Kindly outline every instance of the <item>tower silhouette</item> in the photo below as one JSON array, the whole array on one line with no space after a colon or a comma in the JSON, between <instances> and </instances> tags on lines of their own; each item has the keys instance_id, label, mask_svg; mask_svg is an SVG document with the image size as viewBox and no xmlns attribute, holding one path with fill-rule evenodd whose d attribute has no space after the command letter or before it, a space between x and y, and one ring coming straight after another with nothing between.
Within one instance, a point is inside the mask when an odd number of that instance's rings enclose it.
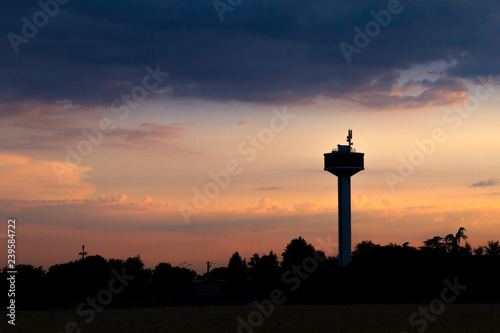
<instances>
[{"instance_id":1,"label":"tower silhouette","mask_svg":"<svg viewBox=\"0 0 500 333\"><path fill-rule=\"evenodd\" d=\"M338 239L339 245L339 267L344 267L351 262L351 189L350 180L351 176L364 169L364 154L356 152L352 146L352 130L349 129L347 137L348 145L337 145L337 149L332 150L332 153L324 153L324 170L330 172L338 177L338 226L339 235Z\"/></svg>"}]
</instances>

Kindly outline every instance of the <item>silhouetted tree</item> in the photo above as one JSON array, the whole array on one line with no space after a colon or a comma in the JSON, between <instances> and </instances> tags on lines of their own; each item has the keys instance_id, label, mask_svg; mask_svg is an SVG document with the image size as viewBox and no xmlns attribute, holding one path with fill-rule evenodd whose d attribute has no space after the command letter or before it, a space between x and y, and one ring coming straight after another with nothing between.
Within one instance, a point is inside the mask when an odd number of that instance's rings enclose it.
<instances>
[{"instance_id":1,"label":"silhouetted tree","mask_svg":"<svg viewBox=\"0 0 500 333\"><path fill-rule=\"evenodd\" d=\"M16 307L20 309L37 306L38 305L43 304L47 296L43 287L44 282L45 272L42 267L35 267L31 265L20 264L15 266L17 273L15 276L15 291ZM7 271L9 270L6 266L3 270L3 274L0 274L1 279L0 286L6 285L1 289L5 291L6 296L10 288L10 281L6 280L8 276Z\"/></svg>"},{"instance_id":2,"label":"silhouetted tree","mask_svg":"<svg viewBox=\"0 0 500 333\"><path fill-rule=\"evenodd\" d=\"M227 278L228 272L228 268L226 267L216 267L211 270L209 274L209 279L213 281L216 280L226 280ZM207 277L205 272L201 277L202 279L206 279Z\"/></svg>"},{"instance_id":3,"label":"silhouetted tree","mask_svg":"<svg viewBox=\"0 0 500 333\"><path fill-rule=\"evenodd\" d=\"M446 253L446 246L444 242L443 244L443 238L439 236L435 236L434 238L428 239L424 241L424 245L420 248L424 253L429 254L442 254Z\"/></svg>"},{"instance_id":4,"label":"silhouetted tree","mask_svg":"<svg viewBox=\"0 0 500 333\"><path fill-rule=\"evenodd\" d=\"M315 252L314 247L303 238L301 237L292 239L285 249L282 255L283 260L282 262L282 266L284 269L288 269L294 265L302 265L303 260L309 257L313 257Z\"/></svg>"},{"instance_id":5,"label":"silhouetted tree","mask_svg":"<svg viewBox=\"0 0 500 333\"><path fill-rule=\"evenodd\" d=\"M326 257L324 251L316 251L313 245L309 243L302 237L298 237L291 240L282 254L282 280L286 287L295 289L287 297L290 303L301 303L305 302L314 303L324 300L326 295L332 290L327 290L330 286L326 284L331 283L331 276L338 265L335 259ZM330 279L326 279L327 274L330 275Z\"/></svg>"},{"instance_id":6,"label":"silhouetted tree","mask_svg":"<svg viewBox=\"0 0 500 333\"><path fill-rule=\"evenodd\" d=\"M153 293L154 297L160 300L165 300L171 297L171 287L169 284L169 276L172 270L171 264L167 263L159 263L155 268L153 272Z\"/></svg>"},{"instance_id":7,"label":"silhouetted tree","mask_svg":"<svg viewBox=\"0 0 500 333\"><path fill-rule=\"evenodd\" d=\"M153 289L154 297L157 298L163 302L167 302L167 298L173 303L179 304L184 303L185 299L193 296L193 280L196 276L196 272L187 268L179 267L173 267L168 263L159 263L155 268L153 274Z\"/></svg>"},{"instance_id":8,"label":"silhouetted tree","mask_svg":"<svg viewBox=\"0 0 500 333\"><path fill-rule=\"evenodd\" d=\"M393 243L382 246L366 240L356 245L353 252L353 264L343 268L338 268L338 262L332 257L326 259L321 251L316 252L313 246L300 237L292 239L283 252L283 260L280 267L277 255L272 251L264 255L254 254L248 265L237 251L232 255L227 267L214 268L210 273L210 280L226 281L223 289L228 299L233 303L251 301L250 296L262 299L268 298L272 290L279 288L284 292L288 303L357 302L429 302L443 289L443 280L458 277L459 284L469 286L457 301L472 302L497 302L500 297L500 285L497 280L500 275L500 241L489 241L487 245L472 249L465 235L465 228L460 228L456 234L450 234L443 238L438 236L426 240L420 250L405 243L401 246ZM146 269L139 255L125 260L107 259L95 254L84 259L51 266L48 271L28 265L17 265L16 296L18 308L43 308L66 307L74 309L76 305L98 295L100 290L109 289L109 282L118 275L134 276L133 282L127 279L127 284L123 291L113 295L112 303L105 306L149 306L153 297L165 304L183 304L195 302L193 280L196 276L195 272L186 268L174 267L167 263L159 263L153 271ZM7 267L0 274L0 286L8 287ZM223 301L224 297L217 297L218 301Z\"/></svg>"},{"instance_id":9,"label":"silhouetted tree","mask_svg":"<svg viewBox=\"0 0 500 333\"><path fill-rule=\"evenodd\" d=\"M139 255L133 257L129 257L124 263L124 268L127 275L134 278L130 281L129 281L127 286L124 290L124 296L125 296L131 299L143 299L148 297L148 291L146 285L146 281L152 278L152 271L144 269L144 264ZM121 270L118 272L121 273Z\"/></svg>"},{"instance_id":10,"label":"silhouetted tree","mask_svg":"<svg viewBox=\"0 0 500 333\"><path fill-rule=\"evenodd\" d=\"M263 297L269 297L270 292L274 289L278 287L281 275L280 268L277 256L273 251L270 251L268 255L263 254L261 258L256 252L248 263L250 276L253 278L256 296L260 298Z\"/></svg>"},{"instance_id":11,"label":"silhouetted tree","mask_svg":"<svg viewBox=\"0 0 500 333\"><path fill-rule=\"evenodd\" d=\"M480 256L484 254L485 250L483 246L479 246L473 250L474 255Z\"/></svg>"},{"instance_id":12,"label":"silhouetted tree","mask_svg":"<svg viewBox=\"0 0 500 333\"><path fill-rule=\"evenodd\" d=\"M464 246L459 248L458 254L460 255L464 255L468 256L472 255L472 249L469 243L467 241Z\"/></svg>"},{"instance_id":13,"label":"silhouetted tree","mask_svg":"<svg viewBox=\"0 0 500 333\"><path fill-rule=\"evenodd\" d=\"M379 248L380 248L380 245L378 245L374 244L371 240L364 240L357 244L356 245L352 254L353 254L354 257L360 257L372 255L374 254L374 249Z\"/></svg>"},{"instance_id":14,"label":"silhouetted tree","mask_svg":"<svg viewBox=\"0 0 500 333\"><path fill-rule=\"evenodd\" d=\"M91 256L88 256L76 262L76 266L78 277L78 281L83 292L88 295L94 294L103 288L107 288L107 284L110 278L110 268L107 260L99 255L95 255Z\"/></svg>"},{"instance_id":15,"label":"silhouetted tree","mask_svg":"<svg viewBox=\"0 0 500 333\"><path fill-rule=\"evenodd\" d=\"M455 236L455 240L460 246L460 243L461 239L466 240L469 238L463 233L467 230L463 227L460 227Z\"/></svg>"},{"instance_id":16,"label":"silhouetted tree","mask_svg":"<svg viewBox=\"0 0 500 333\"><path fill-rule=\"evenodd\" d=\"M260 256L257 254L259 253L254 253L254 254L248 263L248 268L250 275L253 275L255 272L256 267L259 261L260 261Z\"/></svg>"},{"instance_id":17,"label":"silhouetted tree","mask_svg":"<svg viewBox=\"0 0 500 333\"><path fill-rule=\"evenodd\" d=\"M492 256L496 256L500 255L500 241L496 241L490 240L492 241L488 241L488 243L485 247L485 251L486 255Z\"/></svg>"},{"instance_id":18,"label":"silhouetted tree","mask_svg":"<svg viewBox=\"0 0 500 333\"><path fill-rule=\"evenodd\" d=\"M123 266L124 268L125 261L121 259L109 259L108 262L109 267L116 270L121 269Z\"/></svg>"},{"instance_id":19,"label":"silhouetted tree","mask_svg":"<svg viewBox=\"0 0 500 333\"><path fill-rule=\"evenodd\" d=\"M107 288L108 283L111 277L111 267L109 262L101 256L97 255L89 256L82 259L62 264L57 264L50 267L46 276L47 284L53 295L50 299L62 304L68 305L76 302L80 302L90 295L96 294L99 290Z\"/></svg>"},{"instance_id":20,"label":"silhouetted tree","mask_svg":"<svg viewBox=\"0 0 500 333\"><path fill-rule=\"evenodd\" d=\"M461 239L465 240L468 238L465 234L466 229L462 227L461 226L455 235L451 234L449 234L444 238L445 244L447 248L448 253L452 254L453 255L461 254L465 254L464 251L459 251L461 250L460 245Z\"/></svg>"},{"instance_id":21,"label":"silhouetted tree","mask_svg":"<svg viewBox=\"0 0 500 333\"><path fill-rule=\"evenodd\" d=\"M247 266L246 261L242 259L238 252L235 252L231 257L228 264L226 286L226 290L227 296L233 299L238 299L240 300L246 297L247 277Z\"/></svg>"},{"instance_id":22,"label":"silhouetted tree","mask_svg":"<svg viewBox=\"0 0 500 333\"><path fill-rule=\"evenodd\" d=\"M188 298L193 296L194 285L193 282L197 275L195 271L185 267L174 267L172 273L171 280L177 295L178 304L181 304L185 298Z\"/></svg>"}]
</instances>

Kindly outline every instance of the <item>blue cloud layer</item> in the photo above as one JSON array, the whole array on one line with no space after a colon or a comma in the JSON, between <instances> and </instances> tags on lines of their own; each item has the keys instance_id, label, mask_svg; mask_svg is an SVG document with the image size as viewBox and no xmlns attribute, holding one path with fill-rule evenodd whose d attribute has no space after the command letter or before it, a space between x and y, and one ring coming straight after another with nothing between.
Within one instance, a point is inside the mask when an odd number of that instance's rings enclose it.
<instances>
[{"instance_id":1,"label":"blue cloud layer","mask_svg":"<svg viewBox=\"0 0 500 333\"><path fill-rule=\"evenodd\" d=\"M1 2L0 43L0 97L3 103L31 100L47 103L68 99L79 105L108 105L130 87L141 83L145 67L160 64L161 69L171 73L168 79L174 97L192 97L210 99L278 103L311 98L319 95L348 99L352 94L371 95L363 104L384 107L383 98L389 93L400 76L400 72L415 64L423 64L440 60L455 62L441 76L453 83L461 79L500 74L498 35L500 31L500 1L460 2L449 0L423 1L400 1L401 12L391 16L390 22L357 53L353 53L351 64L347 62L339 46L343 42L355 46L355 26L364 31L368 23L375 20L372 11L379 13L388 8L388 1L370 0L351 2L338 0L298 1L275 1L265 0L245 1L224 14L224 22L220 18L211 1L151 1L111 0L104 2L95 0L73 1L50 8L54 13L28 42L19 44L17 55L8 36L10 32L22 37L23 17L33 24L33 18L44 19L37 1L6 0ZM389 105L408 102L391 99ZM42 0L43 4L54 4L55 0ZM13 112L4 108L4 113Z\"/></svg>"}]
</instances>

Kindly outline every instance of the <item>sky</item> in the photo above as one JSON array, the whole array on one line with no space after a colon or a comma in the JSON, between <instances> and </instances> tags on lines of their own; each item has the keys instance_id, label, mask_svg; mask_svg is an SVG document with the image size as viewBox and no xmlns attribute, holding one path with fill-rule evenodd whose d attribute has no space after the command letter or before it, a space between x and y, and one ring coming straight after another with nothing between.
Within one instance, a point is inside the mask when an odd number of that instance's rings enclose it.
<instances>
[{"instance_id":1,"label":"sky","mask_svg":"<svg viewBox=\"0 0 500 333\"><path fill-rule=\"evenodd\" d=\"M90 255L125 259L139 254L148 268L162 262L187 266L202 273L208 260L215 267L225 266L235 250L248 259L255 253L282 252L291 239L301 236L329 255L337 255L337 178L323 170L323 154L346 142L347 131L352 128L354 149L365 154L365 170L352 177L352 243L368 240L381 244L410 242L413 247L436 235L444 236L465 226L472 247L500 239L500 115L496 107L500 101L500 43L500 3L496 1L340 1L265 1L151 1L8 0L0 2L0 120L0 209L3 221L16 218L17 262L49 268L52 264L77 260L82 243ZM0 247L6 252L6 222L0 233Z\"/></svg>"}]
</instances>

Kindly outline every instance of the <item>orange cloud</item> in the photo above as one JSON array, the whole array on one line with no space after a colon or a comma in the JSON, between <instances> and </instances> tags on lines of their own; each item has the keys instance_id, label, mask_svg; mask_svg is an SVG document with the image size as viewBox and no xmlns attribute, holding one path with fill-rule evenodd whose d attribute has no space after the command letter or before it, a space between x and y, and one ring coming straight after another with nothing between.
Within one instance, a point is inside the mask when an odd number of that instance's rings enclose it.
<instances>
[{"instance_id":1,"label":"orange cloud","mask_svg":"<svg viewBox=\"0 0 500 333\"><path fill-rule=\"evenodd\" d=\"M253 124L253 121L249 120L243 120L237 123L239 125L248 125Z\"/></svg>"},{"instance_id":2,"label":"orange cloud","mask_svg":"<svg viewBox=\"0 0 500 333\"><path fill-rule=\"evenodd\" d=\"M0 189L0 197L5 198L14 198L26 200L59 200L71 198L85 198L96 191L96 185L84 182L85 174L92 169L89 167L72 165L71 172L67 172L63 182L59 182L53 168L54 161L37 160L21 155L0 153L0 177L2 185Z\"/></svg>"},{"instance_id":3,"label":"orange cloud","mask_svg":"<svg viewBox=\"0 0 500 333\"><path fill-rule=\"evenodd\" d=\"M284 206L277 202L269 199L268 198L264 198L262 199L261 199L258 205L254 207L251 207L247 208L248 213L249 212L258 213L271 213L288 212L288 211Z\"/></svg>"},{"instance_id":4,"label":"orange cloud","mask_svg":"<svg viewBox=\"0 0 500 333\"><path fill-rule=\"evenodd\" d=\"M401 206L393 200L389 198L383 198L380 200L370 200L364 195L358 195L353 202L353 210L384 210L395 209Z\"/></svg>"},{"instance_id":5,"label":"orange cloud","mask_svg":"<svg viewBox=\"0 0 500 333\"><path fill-rule=\"evenodd\" d=\"M99 205L112 205L126 202L128 198L128 196L124 194L121 194L117 196L112 196L102 195L97 199L86 199L82 201L85 203L89 203Z\"/></svg>"},{"instance_id":6,"label":"orange cloud","mask_svg":"<svg viewBox=\"0 0 500 333\"><path fill-rule=\"evenodd\" d=\"M284 205L279 202L272 200L268 198L264 198L259 201L258 206L251 206L246 209L246 213L258 213L256 214L269 213L279 215L304 215L324 213L331 212L335 209L329 207L325 207L316 202L308 201L300 203L295 203L290 207ZM234 211L231 207L227 212L233 212L244 213L242 212Z\"/></svg>"},{"instance_id":7,"label":"orange cloud","mask_svg":"<svg viewBox=\"0 0 500 333\"><path fill-rule=\"evenodd\" d=\"M294 211L299 214L311 214L316 213L324 211L323 210L319 204L319 203L309 201L302 203L294 204Z\"/></svg>"}]
</instances>

